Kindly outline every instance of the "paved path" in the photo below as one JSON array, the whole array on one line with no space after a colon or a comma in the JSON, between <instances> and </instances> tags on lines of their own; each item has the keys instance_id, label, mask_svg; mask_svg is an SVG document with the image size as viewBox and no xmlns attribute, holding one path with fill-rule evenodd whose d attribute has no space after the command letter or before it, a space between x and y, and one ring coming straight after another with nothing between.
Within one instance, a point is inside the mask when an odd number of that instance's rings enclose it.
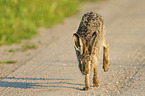
<instances>
[{"instance_id":1,"label":"paved path","mask_svg":"<svg viewBox=\"0 0 145 96\"><path fill-rule=\"evenodd\" d=\"M41 31L47 31L54 35L52 39L53 42L51 43L32 59L25 64L14 72L10 74L4 78L0 81L0 96L86 96L110 96L108 95L115 96L145 96L145 91L144 93L145 87L145 37L144 39L145 33L145 0L111 0L106 2L100 3L89 3L84 5L81 9L79 14L67 19L64 24L59 25L53 28ZM82 88L84 85L84 78L81 74L79 70L77 65L78 65L73 46L72 35L77 29L82 15L88 11L94 11L100 13L104 17L107 33L106 37L110 45L110 70L107 72L103 72L102 65L102 61L99 62L98 67L99 84L99 88L91 88L90 91L83 91ZM102 59L102 57L99 58Z\"/></svg>"}]
</instances>

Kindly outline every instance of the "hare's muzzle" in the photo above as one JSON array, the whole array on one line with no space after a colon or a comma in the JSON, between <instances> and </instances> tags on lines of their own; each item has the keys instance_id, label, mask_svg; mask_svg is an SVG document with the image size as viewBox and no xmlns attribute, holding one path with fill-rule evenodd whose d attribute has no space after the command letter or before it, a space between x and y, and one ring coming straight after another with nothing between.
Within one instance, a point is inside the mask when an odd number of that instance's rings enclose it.
<instances>
[{"instance_id":1,"label":"hare's muzzle","mask_svg":"<svg viewBox=\"0 0 145 96\"><path fill-rule=\"evenodd\" d=\"M86 75L91 74L87 71L83 71L83 74Z\"/></svg>"},{"instance_id":2,"label":"hare's muzzle","mask_svg":"<svg viewBox=\"0 0 145 96\"><path fill-rule=\"evenodd\" d=\"M85 75L90 74L90 64L85 64L87 65L83 66L83 72L81 72Z\"/></svg>"}]
</instances>

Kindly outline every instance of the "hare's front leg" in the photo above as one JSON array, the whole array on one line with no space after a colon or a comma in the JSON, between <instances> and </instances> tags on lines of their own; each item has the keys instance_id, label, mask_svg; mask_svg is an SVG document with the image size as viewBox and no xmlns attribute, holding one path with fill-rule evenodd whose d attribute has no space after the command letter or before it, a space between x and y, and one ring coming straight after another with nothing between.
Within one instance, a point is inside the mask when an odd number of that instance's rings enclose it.
<instances>
[{"instance_id":1,"label":"hare's front leg","mask_svg":"<svg viewBox=\"0 0 145 96\"><path fill-rule=\"evenodd\" d=\"M95 87L99 87L99 83L97 75L97 66L99 59L95 56L93 56L94 71L93 82L93 86ZM99 57L99 56L98 55L98 57Z\"/></svg>"},{"instance_id":2,"label":"hare's front leg","mask_svg":"<svg viewBox=\"0 0 145 96\"><path fill-rule=\"evenodd\" d=\"M109 70L109 64L110 66L109 61L109 46L108 41L107 43L105 39L104 41L104 45L102 46L104 47L103 50L104 48L103 53L103 68L105 72Z\"/></svg>"},{"instance_id":3,"label":"hare's front leg","mask_svg":"<svg viewBox=\"0 0 145 96\"><path fill-rule=\"evenodd\" d=\"M85 88L84 86L83 90L89 90L90 89L89 80L89 75L85 75Z\"/></svg>"},{"instance_id":4,"label":"hare's front leg","mask_svg":"<svg viewBox=\"0 0 145 96\"><path fill-rule=\"evenodd\" d=\"M93 86L95 87L99 87L99 84L97 83L99 83L97 75L97 65L94 69L94 73L93 82Z\"/></svg>"}]
</instances>

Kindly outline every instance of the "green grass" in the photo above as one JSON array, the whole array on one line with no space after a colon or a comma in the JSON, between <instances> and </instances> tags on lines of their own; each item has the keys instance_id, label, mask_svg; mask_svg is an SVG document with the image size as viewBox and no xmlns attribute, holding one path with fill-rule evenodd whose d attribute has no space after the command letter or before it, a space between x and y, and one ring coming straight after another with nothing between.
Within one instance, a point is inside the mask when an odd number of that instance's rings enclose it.
<instances>
[{"instance_id":1,"label":"green grass","mask_svg":"<svg viewBox=\"0 0 145 96\"><path fill-rule=\"evenodd\" d=\"M0 64L13 64L17 63L17 61L0 61Z\"/></svg>"},{"instance_id":2,"label":"green grass","mask_svg":"<svg viewBox=\"0 0 145 96\"><path fill-rule=\"evenodd\" d=\"M23 39L30 39L33 35L38 33L38 28L43 27L50 27L58 23L63 22L64 17L66 17L70 16L75 13L78 9L81 3L81 2L88 1L98 1L96 0L0 0L0 45L10 44L18 42Z\"/></svg>"}]
</instances>

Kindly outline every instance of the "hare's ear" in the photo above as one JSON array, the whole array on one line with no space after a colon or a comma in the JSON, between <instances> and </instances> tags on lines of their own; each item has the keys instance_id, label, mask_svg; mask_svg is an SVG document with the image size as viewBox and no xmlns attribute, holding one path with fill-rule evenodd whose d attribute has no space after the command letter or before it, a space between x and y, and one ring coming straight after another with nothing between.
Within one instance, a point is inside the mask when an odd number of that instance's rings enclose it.
<instances>
[{"instance_id":1,"label":"hare's ear","mask_svg":"<svg viewBox=\"0 0 145 96\"><path fill-rule=\"evenodd\" d=\"M88 49L90 54L92 53L93 46L97 36L96 32L95 31L92 35L91 40L90 40Z\"/></svg>"},{"instance_id":2,"label":"hare's ear","mask_svg":"<svg viewBox=\"0 0 145 96\"><path fill-rule=\"evenodd\" d=\"M82 54L83 50L83 43L81 37L76 33L74 33L73 36L74 44L74 48L75 46L76 50L80 51Z\"/></svg>"}]
</instances>

